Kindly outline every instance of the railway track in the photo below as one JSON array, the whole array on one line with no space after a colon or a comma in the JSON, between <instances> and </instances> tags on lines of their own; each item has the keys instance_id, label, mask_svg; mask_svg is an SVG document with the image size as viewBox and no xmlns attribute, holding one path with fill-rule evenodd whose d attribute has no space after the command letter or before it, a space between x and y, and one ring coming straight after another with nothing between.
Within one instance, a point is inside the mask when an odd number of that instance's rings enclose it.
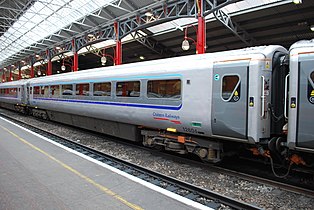
<instances>
[{"instance_id":1,"label":"railway track","mask_svg":"<svg viewBox=\"0 0 314 210\"><path fill-rule=\"evenodd\" d=\"M140 166L100 152L90 148L57 135L28 124L8 116L0 113L0 117L4 118L13 122L25 128L43 136L58 143L74 150L92 158L106 164L146 181L150 183L165 189L181 196L199 203L210 208L215 209L225 208L230 209L241 209L256 210L261 208L236 200L226 196L221 195L215 192L204 189L196 186L165 175L159 173Z\"/></svg>"}]
</instances>

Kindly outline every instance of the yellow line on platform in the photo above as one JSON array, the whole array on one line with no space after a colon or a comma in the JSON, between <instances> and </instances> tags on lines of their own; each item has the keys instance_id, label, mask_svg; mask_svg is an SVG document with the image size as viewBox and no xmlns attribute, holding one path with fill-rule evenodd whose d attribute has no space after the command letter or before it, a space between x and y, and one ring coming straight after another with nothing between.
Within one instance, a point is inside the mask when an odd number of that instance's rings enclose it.
<instances>
[{"instance_id":1,"label":"yellow line on platform","mask_svg":"<svg viewBox=\"0 0 314 210\"><path fill-rule=\"evenodd\" d=\"M82 174L73 168L59 160L52 156L46 152L35 146L16 134L11 131L8 129L0 125L0 127L15 137L19 140L27 145L43 154L60 165L66 169L70 171L80 177L86 181L99 189L109 195L113 197L122 203L135 210L142 210L144 209L135 204L129 202L125 199L119 195L107 188L96 182L90 178Z\"/></svg>"}]
</instances>

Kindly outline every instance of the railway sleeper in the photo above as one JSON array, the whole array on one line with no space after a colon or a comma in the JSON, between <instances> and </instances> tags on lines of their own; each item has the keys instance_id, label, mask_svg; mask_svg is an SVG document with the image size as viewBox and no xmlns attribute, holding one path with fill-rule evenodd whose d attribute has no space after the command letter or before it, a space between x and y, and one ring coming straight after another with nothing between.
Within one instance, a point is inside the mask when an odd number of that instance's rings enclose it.
<instances>
[{"instance_id":1,"label":"railway sleeper","mask_svg":"<svg viewBox=\"0 0 314 210\"><path fill-rule=\"evenodd\" d=\"M177 135L170 133L166 133L158 131L152 131L142 130L141 133L143 136L143 145L147 147L158 148L158 149L162 148L162 149L184 155L190 153L198 156L203 161L215 163L221 161L222 144L218 142L208 140Z\"/></svg>"}]
</instances>

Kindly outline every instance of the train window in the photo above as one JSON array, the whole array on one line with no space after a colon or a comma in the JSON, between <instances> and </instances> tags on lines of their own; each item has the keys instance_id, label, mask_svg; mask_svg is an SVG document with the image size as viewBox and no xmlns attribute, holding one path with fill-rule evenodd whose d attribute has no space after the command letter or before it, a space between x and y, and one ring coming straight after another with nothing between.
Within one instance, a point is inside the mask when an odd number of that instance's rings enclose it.
<instances>
[{"instance_id":1,"label":"train window","mask_svg":"<svg viewBox=\"0 0 314 210\"><path fill-rule=\"evenodd\" d=\"M148 81L147 88L147 97L150 98L180 98L181 96L181 80L177 79L172 79L174 80L154 80Z\"/></svg>"},{"instance_id":2,"label":"train window","mask_svg":"<svg viewBox=\"0 0 314 210\"><path fill-rule=\"evenodd\" d=\"M34 88L33 86L33 95L39 95L40 93L40 87L39 86L35 86Z\"/></svg>"},{"instance_id":3,"label":"train window","mask_svg":"<svg viewBox=\"0 0 314 210\"><path fill-rule=\"evenodd\" d=\"M45 87L40 87L42 88L41 91L41 95L44 97L49 97L49 86L43 86Z\"/></svg>"},{"instance_id":4,"label":"train window","mask_svg":"<svg viewBox=\"0 0 314 210\"><path fill-rule=\"evenodd\" d=\"M93 95L96 96L111 96L111 84L110 82L107 82L103 83L94 83L94 90Z\"/></svg>"},{"instance_id":5,"label":"train window","mask_svg":"<svg viewBox=\"0 0 314 210\"><path fill-rule=\"evenodd\" d=\"M61 89L62 91L62 95L73 95L73 85L71 84L67 85L62 85Z\"/></svg>"},{"instance_id":6,"label":"train window","mask_svg":"<svg viewBox=\"0 0 314 210\"><path fill-rule=\"evenodd\" d=\"M232 96L234 92L238 92L234 90L236 88L239 81L239 77L235 75L227 75L229 76L224 76L222 80L222 98L225 100L229 100ZM236 93L236 95L237 97L239 93Z\"/></svg>"},{"instance_id":7,"label":"train window","mask_svg":"<svg viewBox=\"0 0 314 210\"><path fill-rule=\"evenodd\" d=\"M140 82L138 81L128 81L126 82L117 82L116 87L116 96L123 97L139 97L140 95Z\"/></svg>"},{"instance_id":8,"label":"train window","mask_svg":"<svg viewBox=\"0 0 314 210\"><path fill-rule=\"evenodd\" d=\"M89 84L87 83L83 84L76 84L76 95L89 96Z\"/></svg>"},{"instance_id":9,"label":"train window","mask_svg":"<svg viewBox=\"0 0 314 210\"><path fill-rule=\"evenodd\" d=\"M9 95L15 97L17 97L17 88L12 88L8 89L9 91Z\"/></svg>"},{"instance_id":10,"label":"train window","mask_svg":"<svg viewBox=\"0 0 314 210\"><path fill-rule=\"evenodd\" d=\"M45 88L46 87L42 86L40 88L40 95L42 95L42 97L45 93Z\"/></svg>"},{"instance_id":11,"label":"train window","mask_svg":"<svg viewBox=\"0 0 314 210\"><path fill-rule=\"evenodd\" d=\"M51 96L55 97L59 97L60 95L60 89L59 85L52 85L54 86L50 86L50 90Z\"/></svg>"}]
</instances>

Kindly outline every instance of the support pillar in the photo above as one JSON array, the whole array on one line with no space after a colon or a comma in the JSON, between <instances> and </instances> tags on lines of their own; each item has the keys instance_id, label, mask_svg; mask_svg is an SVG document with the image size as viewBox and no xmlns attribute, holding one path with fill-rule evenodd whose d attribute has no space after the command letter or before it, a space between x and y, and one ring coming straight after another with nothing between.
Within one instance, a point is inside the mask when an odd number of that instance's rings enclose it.
<instances>
[{"instance_id":1,"label":"support pillar","mask_svg":"<svg viewBox=\"0 0 314 210\"><path fill-rule=\"evenodd\" d=\"M34 78L35 74L34 73L34 67L33 62L31 63L30 74L31 78Z\"/></svg>"},{"instance_id":2,"label":"support pillar","mask_svg":"<svg viewBox=\"0 0 314 210\"><path fill-rule=\"evenodd\" d=\"M2 83L6 82L5 81L5 71L6 70L2 69Z\"/></svg>"},{"instance_id":3,"label":"support pillar","mask_svg":"<svg viewBox=\"0 0 314 210\"><path fill-rule=\"evenodd\" d=\"M52 64L51 59L48 60L47 69L47 76L52 75Z\"/></svg>"},{"instance_id":4,"label":"support pillar","mask_svg":"<svg viewBox=\"0 0 314 210\"><path fill-rule=\"evenodd\" d=\"M13 81L12 75L13 77L12 72L12 68L10 68L9 71L10 71L9 74L9 81Z\"/></svg>"},{"instance_id":5,"label":"support pillar","mask_svg":"<svg viewBox=\"0 0 314 210\"><path fill-rule=\"evenodd\" d=\"M72 68L73 72L79 71L78 70L78 55L76 47L75 39L73 39L72 42L72 47L74 55L73 58L73 62L72 66L73 70Z\"/></svg>"},{"instance_id":6,"label":"support pillar","mask_svg":"<svg viewBox=\"0 0 314 210\"><path fill-rule=\"evenodd\" d=\"M74 53L73 62L73 70L74 72L78 71L78 53L76 52Z\"/></svg>"},{"instance_id":7,"label":"support pillar","mask_svg":"<svg viewBox=\"0 0 314 210\"><path fill-rule=\"evenodd\" d=\"M197 40L196 53L199 54L204 54L206 50L206 30L205 19L203 13L203 0L197 0L198 14L198 25L197 36Z\"/></svg>"},{"instance_id":8,"label":"support pillar","mask_svg":"<svg viewBox=\"0 0 314 210\"><path fill-rule=\"evenodd\" d=\"M50 52L49 50L46 50L46 54L48 61L47 66L47 70L46 74L47 76L52 75L52 63L51 59Z\"/></svg>"},{"instance_id":9,"label":"support pillar","mask_svg":"<svg viewBox=\"0 0 314 210\"><path fill-rule=\"evenodd\" d=\"M204 17L198 17L198 26L197 43L197 54L204 54L206 50L206 40L205 19Z\"/></svg>"},{"instance_id":10,"label":"support pillar","mask_svg":"<svg viewBox=\"0 0 314 210\"><path fill-rule=\"evenodd\" d=\"M22 78L22 74L21 65L19 61L18 65L18 69L19 71L18 76L18 80L21 80Z\"/></svg>"},{"instance_id":11,"label":"support pillar","mask_svg":"<svg viewBox=\"0 0 314 210\"><path fill-rule=\"evenodd\" d=\"M115 65L121 65L122 63L122 44L120 39L119 32L118 22L114 22L114 26L116 38L116 42L115 59Z\"/></svg>"}]
</instances>

